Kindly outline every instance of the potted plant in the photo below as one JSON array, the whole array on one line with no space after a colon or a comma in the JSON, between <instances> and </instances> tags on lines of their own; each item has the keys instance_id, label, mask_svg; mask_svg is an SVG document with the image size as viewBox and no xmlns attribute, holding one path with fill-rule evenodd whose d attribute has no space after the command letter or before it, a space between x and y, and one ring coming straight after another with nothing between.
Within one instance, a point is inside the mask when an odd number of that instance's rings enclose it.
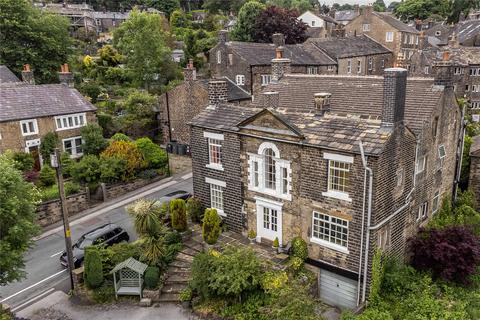
<instances>
[{"instance_id":1,"label":"potted plant","mask_svg":"<svg viewBox=\"0 0 480 320\"><path fill-rule=\"evenodd\" d=\"M279 246L279 241L278 237L276 237L273 242L272 247L278 254Z\"/></svg>"},{"instance_id":2,"label":"potted plant","mask_svg":"<svg viewBox=\"0 0 480 320\"><path fill-rule=\"evenodd\" d=\"M179 297L180 302L181 300L182 306L186 309L187 309L191 306L190 305L192 298L192 289L188 287L187 287L180 292Z\"/></svg>"},{"instance_id":3,"label":"potted plant","mask_svg":"<svg viewBox=\"0 0 480 320\"><path fill-rule=\"evenodd\" d=\"M250 240L250 244L254 244L254 243L256 239L256 232L254 230L250 230L248 233L248 239Z\"/></svg>"},{"instance_id":4,"label":"potted plant","mask_svg":"<svg viewBox=\"0 0 480 320\"><path fill-rule=\"evenodd\" d=\"M203 221L202 231L202 235L204 240L206 244L206 249L210 249L217 241L221 231L220 225L221 221L220 217L218 214L216 209L210 208L206 208Z\"/></svg>"}]
</instances>

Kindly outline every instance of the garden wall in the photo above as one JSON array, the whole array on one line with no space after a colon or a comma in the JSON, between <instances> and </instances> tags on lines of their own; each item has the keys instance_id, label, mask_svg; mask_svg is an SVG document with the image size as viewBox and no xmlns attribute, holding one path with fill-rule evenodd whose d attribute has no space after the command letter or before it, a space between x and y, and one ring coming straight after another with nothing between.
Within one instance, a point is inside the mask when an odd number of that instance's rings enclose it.
<instances>
[{"instance_id":1,"label":"garden wall","mask_svg":"<svg viewBox=\"0 0 480 320\"><path fill-rule=\"evenodd\" d=\"M134 181L127 183L123 183L108 185L102 183L101 186L103 193L103 197L104 201L118 197L132 191L143 187L149 184L161 180L167 176L159 176L152 179L138 179Z\"/></svg>"},{"instance_id":2,"label":"garden wall","mask_svg":"<svg viewBox=\"0 0 480 320\"><path fill-rule=\"evenodd\" d=\"M43 227L47 226L62 220L62 213L61 204L59 199L44 202L40 204L37 209L37 221L40 226ZM67 209L70 216L87 209L91 206L90 205L89 198L87 192L82 192L67 197Z\"/></svg>"}]
</instances>

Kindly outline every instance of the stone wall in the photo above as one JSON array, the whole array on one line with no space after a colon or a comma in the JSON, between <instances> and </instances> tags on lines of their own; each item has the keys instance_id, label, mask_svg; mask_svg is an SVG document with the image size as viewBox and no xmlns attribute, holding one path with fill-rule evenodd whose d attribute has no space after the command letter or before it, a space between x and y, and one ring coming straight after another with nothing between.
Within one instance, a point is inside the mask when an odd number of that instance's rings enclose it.
<instances>
[{"instance_id":1,"label":"stone wall","mask_svg":"<svg viewBox=\"0 0 480 320\"><path fill-rule=\"evenodd\" d=\"M160 176L150 180L139 179L128 183L123 183L108 185L102 183L101 186L103 193L104 202L105 201L118 197L127 193L143 187L149 184L160 180L166 177L164 176Z\"/></svg>"},{"instance_id":2,"label":"stone wall","mask_svg":"<svg viewBox=\"0 0 480 320\"><path fill-rule=\"evenodd\" d=\"M386 54L379 54L375 55L363 56L348 58L342 58L338 59L338 74L345 75L349 75L347 68L349 59L351 62L351 75L383 75L384 69L389 68L393 66L393 54L388 53ZM357 71L357 64L359 60L361 64L361 71L359 74ZM368 60L370 57L372 60L372 70L369 70ZM382 61L383 59L384 67L382 67Z\"/></svg>"},{"instance_id":3,"label":"stone wall","mask_svg":"<svg viewBox=\"0 0 480 320\"><path fill-rule=\"evenodd\" d=\"M62 221L62 211L60 199L43 202L37 208L37 223L42 227L48 226L57 222ZM89 198L87 192L84 192L73 195L67 197L67 208L69 216L73 215L89 208L90 207Z\"/></svg>"}]
</instances>

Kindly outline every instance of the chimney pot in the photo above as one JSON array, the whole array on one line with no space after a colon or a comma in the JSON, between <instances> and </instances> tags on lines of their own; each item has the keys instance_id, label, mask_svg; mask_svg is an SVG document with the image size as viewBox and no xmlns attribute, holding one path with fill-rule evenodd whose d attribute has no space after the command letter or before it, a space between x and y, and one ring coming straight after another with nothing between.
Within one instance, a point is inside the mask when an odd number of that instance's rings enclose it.
<instances>
[{"instance_id":1,"label":"chimney pot","mask_svg":"<svg viewBox=\"0 0 480 320\"><path fill-rule=\"evenodd\" d=\"M442 60L445 61L449 61L450 59L450 55L449 51L444 51L442 56Z\"/></svg>"},{"instance_id":2,"label":"chimney pot","mask_svg":"<svg viewBox=\"0 0 480 320\"><path fill-rule=\"evenodd\" d=\"M279 106L279 92L273 91L265 91L267 92L262 92L262 98L263 106L267 108L277 109Z\"/></svg>"},{"instance_id":3,"label":"chimney pot","mask_svg":"<svg viewBox=\"0 0 480 320\"><path fill-rule=\"evenodd\" d=\"M35 83L34 75L32 70L31 69L29 64L25 64L21 73L22 81L28 84L34 85Z\"/></svg>"},{"instance_id":4,"label":"chimney pot","mask_svg":"<svg viewBox=\"0 0 480 320\"><path fill-rule=\"evenodd\" d=\"M283 47L278 47L277 49L276 47L275 58L271 60L272 74L272 78L271 82L273 83L277 83L284 74L286 74L290 73L290 59L284 57L283 51Z\"/></svg>"},{"instance_id":5,"label":"chimney pot","mask_svg":"<svg viewBox=\"0 0 480 320\"><path fill-rule=\"evenodd\" d=\"M66 63L61 65L61 71L58 73L59 77L60 83L72 88L74 87L74 78L73 73L70 72L68 64L67 65Z\"/></svg>"},{"instance_id":6,"label":"chimney pot","mask_svg":"<svg viewBox=\"0 0 480 320\"><path fill-rule=\"evenodd\" d=\"M184 68L184 80L187 82L196 80L196 70L193 64L193 59L189 59L189 61L186 68Z\"/></svg>"},{"instance_id":7,"label":"chimney pot","mask_svg":"<svg viewBox=\"0 0 480 320\"><path fill-rule=\"evenodd\" d=\"M331 93L326 92L323 92L319 93L315 93L314 96L315 106L315 110L318 115L324 115L325 113L330 111L330 103Z\"/></svg>"},{"instance_id":8,"label":"chimney pot","mask_svg":"<svg viewBox=\"0 0 480 320\"><path fill-rule=\"evenodd\" d=\"M407 74L407 70L403 68L387 68L384 72L383 95L382 123L382 127L387 127L404 120L405 100L406 96Z\"/></svg>"},{"instance_id":9,"label":"chimney pot","mask_svg":"<svg viewBox=\"0 0 480 320\"><path fill-rule=\"evenodd\" d=\"M280 59L283 58L284 54L283 55L284 51L284 48L282 47L277 47L275 50L275 57L276 59Z\"/></svg>"}]
</instances>

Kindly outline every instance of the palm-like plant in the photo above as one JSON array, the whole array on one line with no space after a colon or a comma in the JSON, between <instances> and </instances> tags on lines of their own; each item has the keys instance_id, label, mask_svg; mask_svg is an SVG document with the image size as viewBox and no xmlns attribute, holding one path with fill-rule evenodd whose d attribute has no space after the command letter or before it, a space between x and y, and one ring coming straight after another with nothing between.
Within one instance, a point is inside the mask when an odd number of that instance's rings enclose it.
<instances>
[{"instance_id":1,"label":"palm-like plant","mask_svg":"<svg viewBox=\"0 0 480 320\"><path fill-rule=\"evenodd\" d=\"M134 219L134 226L137 233L140 237L145 236L157 236L162 233L163 226L160 221L159 216L159 208L154 200L140 199L133 204L127 207L127 211Z\"/></svg>"},{"instance_id":2,"label":"palm-like plant","mask_svg":"<svg viewBox=\"0 0 480 320\"><path fill-rule=\"evenodd\" d=\"M141 238L143 250L142 259L150 265L158 265L161 258L165 253L165 249L164 240L162 236L156 236L148 235Z\"/></svg>"}]
</instances>

